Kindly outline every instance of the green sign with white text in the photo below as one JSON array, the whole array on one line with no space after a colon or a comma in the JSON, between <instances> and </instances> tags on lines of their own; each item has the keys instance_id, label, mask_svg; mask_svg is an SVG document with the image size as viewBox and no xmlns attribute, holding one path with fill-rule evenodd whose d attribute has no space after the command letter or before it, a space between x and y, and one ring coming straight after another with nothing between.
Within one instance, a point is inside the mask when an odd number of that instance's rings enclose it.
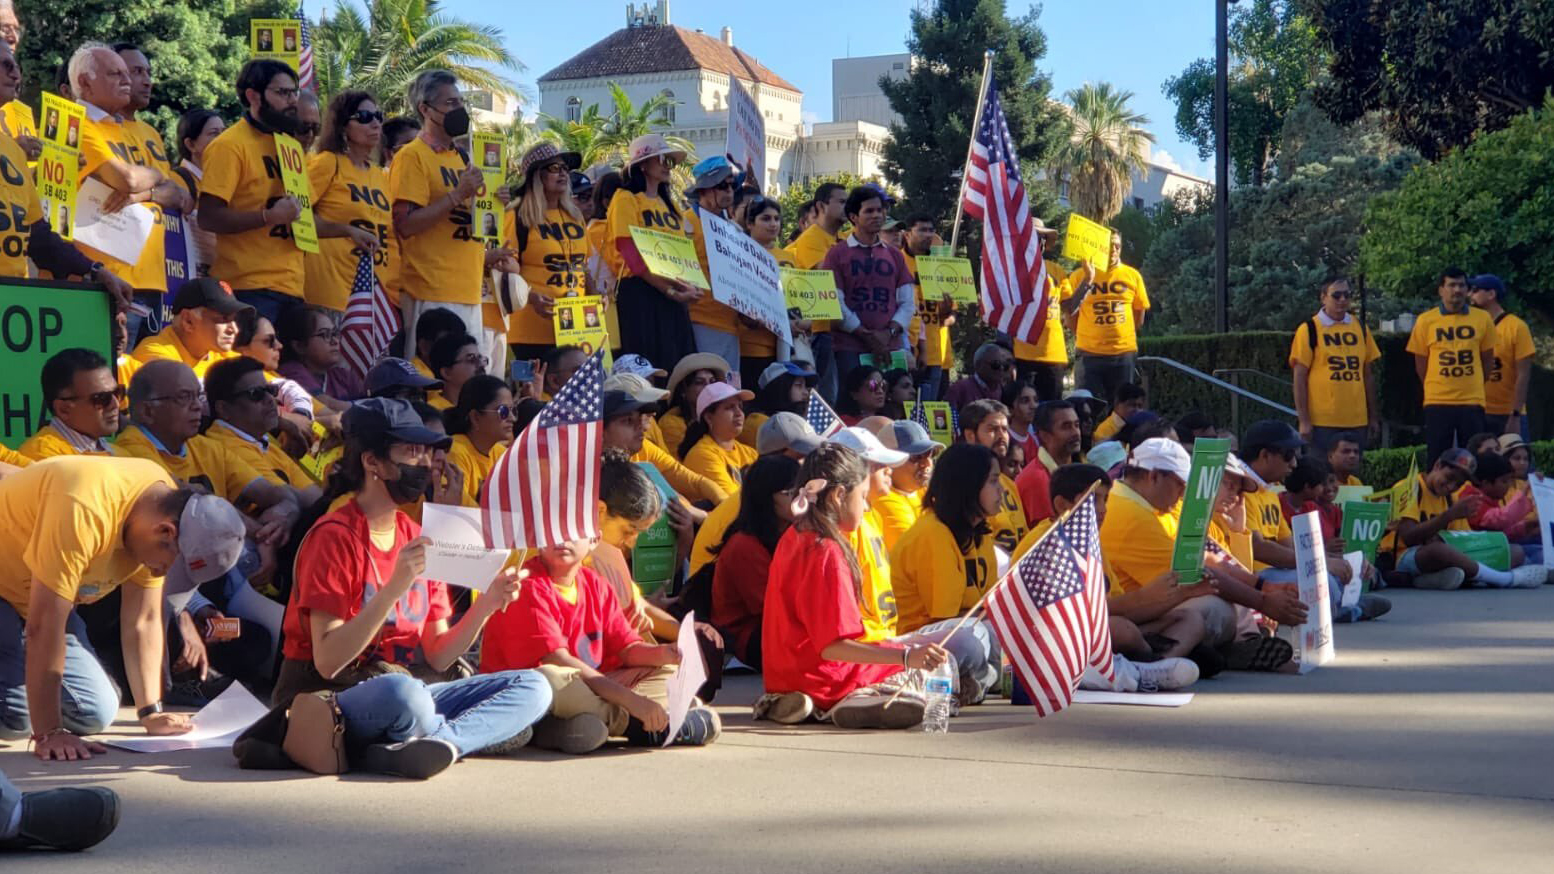
<instances>
[{"instance_id":1,"label":"green sign with white text","mask_svg":"<svg viewBox=\"0 0 1554 874\"><path fill-rule=\"evenodd\" d=\"M1200 438L1194 441L1190 467L1172 559L1171 568L1178 573L1178 585L1196 584L1202 577L1203 555L1208 525L1212 516L1230 447L1228 439Z\"/></svg>"},{"instance_id":2,"label":"green sign with white text","mask_svg":"<svg viewBox=\"0 0 1554 874\"><path fill-rule=\"evenodd\" d=\"M1347 551L1360 550L1368 561L1374 562L1379 543L1388 524L1391 511L1389 504L1363 501L1342 502L1342 521L1340 535Z\"/></svg>"},{"instance_id":3,"label":"green sign with white text","mask_svg":"<svg viewBox=\"0 0 1554 874\"><path fill-rule=\"evenodd\" d=\"M15 449L38 428L44 411L40 382L41 369L48 359L66 348L85 348L99 353L113 366L109 294L99 288L60 282L5 279L0 280L0 354L5 362L0 371L0 443Z\"/></svg>"}]
</instances>

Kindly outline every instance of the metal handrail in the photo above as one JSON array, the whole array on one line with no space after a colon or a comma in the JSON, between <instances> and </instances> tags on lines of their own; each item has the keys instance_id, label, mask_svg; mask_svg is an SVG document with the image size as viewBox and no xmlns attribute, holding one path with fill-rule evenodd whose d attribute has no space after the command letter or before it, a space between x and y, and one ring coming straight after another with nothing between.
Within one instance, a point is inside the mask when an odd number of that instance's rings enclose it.
<instances>
[{"instance_id":1,"label":"metal handrail","mask_svg":"<svg viewBox=\"0 0 1554 874\"><path fill-rule=\"evenodd\" d=\"M1223 375L1254 375L1289 389L1293 386L1293 381L1259 370L1251 368L1218 368L1211 372L1213 376L1219 377Z\"/></svg>"},{"instance_id":2,"label":"metal handrail","mask_svg":"<svg viewBox=\"0 0 1554 874\"><path fill-rule=\"evenodd\" d=\"M1155 356L1141 356L1136 359L1137 363L1151 362L1164 364L1217 387L1227 390L1233 394L1264 405L1292 417L1297 417L1297 411L1250 391L1172 359Z\"/></svg>"}]
</instances>

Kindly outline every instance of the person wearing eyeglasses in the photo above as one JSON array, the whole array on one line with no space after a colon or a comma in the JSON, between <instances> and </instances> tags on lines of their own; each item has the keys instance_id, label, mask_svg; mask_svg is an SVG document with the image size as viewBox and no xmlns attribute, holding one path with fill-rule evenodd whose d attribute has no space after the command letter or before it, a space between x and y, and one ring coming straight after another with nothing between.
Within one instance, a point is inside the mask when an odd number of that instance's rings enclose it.
<instances>
[{"instance_id":1,"label":"person wearing eyeglasses","mask_svg":"<svg viewBox=\"0 0 1554 874\"><path fill-rule=\"evenodd\" d=\"M283 427L290 431L294 425L299 439L311 432L315 419L331 429L337 429L339 425L339 413L314 400L314 396L294 380L281 376L279 372L282 345L275 328L269 321L251 309L245 309L237 315L236 322L238 330L233 349L242 356L260 362L268 381L276 387ZM311 438L305 438L305 442L311 443ZM121 375L121 385L126 382Z\"/></svg>"},{"instance_id":2,"label":"person wearing eyeglasses","mask_svg":"<svg viewBox=\"0 0 1554 874\"><path fill-rule=\"evenodd\" d=\"M696 180L685 193L693 206L685 218L704 275L710 276L705 234L702 224L702 215L709 214L725 219L729 217L735 191L742 175L724 156L716 155L702 160L691 170ZM719 302L709 293L690 304L690 317L697 350L716 354L732 363L740 360L739 314L726 304Z\"/></svg>"},{"instance_id":3,"label":"person wearing eyeglasses","mask_svg":"<svg viewBox=\"0 0 1554 874\"><path fill-rule=\"evenodd\" d=\"M310 90L302 89L298 95L298 120L296 137L304 152L311 152L317 140L322 128L321 108L317 95Z\"/></svg>"},{"instance_id":4,"label":"person wearing eyeglasses","mask_svg":"<svg viewBox=\"0 0 1554 874\"><path fill-rule=\"evenodd\" d=\"M431 348L429 362L434 377L442 381L442 390L428 394L427 402L445 413L458 403L462 387L475 376L485 374L490 362L480 351L480 343L472 334L460 333L442 336Z\"/></svg>"},{"instance_id":5,"label":"person wearing eyeglasses","mask_svg":"<svg viewBox=\"0 0 1554 874\"><path fill-rule=\"evenodd\" d=\"M978 347L973 359L973 372L951 385L944 398L956 412L976 400L999 400L1004 384L1014 378L1014 359L1010 351L997 343L989 342Z\"/></svg>"},{"instance_id":6,"label":"person wearing eyeglasses","mask_svg":"<svg viewBox=\"0 0 1554 874\"><path fill-rule=\"evenodd\" d=\"M686 158L685 151L672 147L661 134L644 134L631 142L623 175L625 183L608 204L605 250L614 250L614 257L607 257L618 280L617 301L622 350L644 356L657 367L667 367L697 351L688 306L709 293L679 278L653 274L631 234L633 226L690 237L690 224L677 205L669 183L672 169Z\"/></svg>"},{"instance_id":7,"label":"person wearing eyeglasses","mask_svg":"<svg viewBox=\"0 0 1554 874\"><path fill-rule=\"evenodd\" d=\"M514 203L504 211L503 241L517 253L518 271L530 288L526 305L512 313L507 338L515 360L525 361L543 356L555 343L555 302L559 298L595 293L588 286L588 247L583 210L571 199L571 171L580 165L581 156L576 152L563 152L551 143L540 143L526 152L520 165L521 182L516 191ZM569 318L571 310L563 309L560 316Z\"/></svg>"},{"instance_id":8,"label":"person wearing eyeglasses","mask_svg":"<svg viewBox=\"0 0 1554 874\"><path fill-rule=\"evenodd\" d=\"M290 309L276 326L281 346L280 374L295 381L326 405L343 411L345 403L366 396L361 376L341 362L340 332L330 311L320 306L304 305Z\"/></svg>"},{"instance_id":9,"label":"person wearing eyeglasses","mask_svg":"<svg viewBox=\"0 0 1554 874\"><path fill-rule=\"evenodd\" d=\"M169 360L181 362L192 369L198 378L202 378L212 363L237 356L233 348L236 341L238 315L249 307L237 299L227 285L210 277L188 280L178 289L171 303L173 320L158 333L139 341L130 357L144 364L157 360Z\"/></svg>"},{"instance_id":10,"label":"person wearing eyeglasses","mask_svg":"<svg viewBox=\"0 0 1554 874\"><path fill-rule=\"evenodd\" d=\"M273 438L280 424L277 386L268 380L260 363L247 357L220 362L211 368L204 382L211 413L215 418L205 430L205 436L217 442L254 468L265 480L294 494L299 507L311 506L322 494L322 489L285 451L280 441Z\"/></svg>"},{"instance_id":11,"label":"person wearing eyeglasses","mask_svg":"<svg viewBox=\"0 0 1554 874\"><path fill-rule=\"evenodd\" d=\"M364 91L354 90L338 93L330 102L323 131L308 162L308 177L314 198L313 207L316 216L364 229L378 241L377 249L366 250L347 237L320 240L319 252L304 254L305 300L339 314L346 309L362 257L370 257L376 278L392 299L398 291L398 245L392 237L389 177L377 159L382 140L383 114L373 96Z\"/></svg>"},{"instance_id":12,"label":"person wearing eyeglasses","mask_svg":"<svg viewBox=\"0 0 1554 874\"><path fill-rule=\"evenodd\" d=\"M846 425L854 426L864 419L879 414L886 402L886 382L878 369L867 364L853 368L844 375L841 392L837 400L836 411Z\"/></svg>"},{"instance_id":13,"label":"person wearing eyeglasses","mask_svg":"<svg viewBox=\"0 0 1554 874\"><path fill-rule=\"evenodd\" d=\"M1376 381L1373 364L1381 357L1376 342L1365 325L1350 314L1352 291L1348 279L1340 276L1329 278L1320 288L1321 309L1294 331L1288 362L1293 372L1294 396L1301 438L1325 453L1339 434L1368 435L1372 441L1380 436Z\"/></svg>"},{"instance_id":14,"label":"person wearing eyeglasses","mask_svg":"<svg viewBox=\"0 0 1554 874\"><path fill-rule=\"evenodd\" d=\"M119 455L107 439L117 434L120 426L120 403L126 392L118 383L114 370L102 356L93 350L72 347L57 353L46 361L40 374L43 403L49 417L48 423L32 434L17 450L32 461L62 455Z\"/></svg>"},{"instance_id":15,"label":"person wearing eyeglasses","mask_svg":"<svg viewBox=\"0 0 1554 874\"><path fill-rule=\"evenodd\" d=\"M514 398L505 381L495 376L482 374L471 378L462 386L459 403L449 410L445 418L448 433L454 436L448 451L447 462L458 468L463 475L465 506L477 507L482 486L497 462L507 450L514 437Z\"/></svg>"}]
</instances>

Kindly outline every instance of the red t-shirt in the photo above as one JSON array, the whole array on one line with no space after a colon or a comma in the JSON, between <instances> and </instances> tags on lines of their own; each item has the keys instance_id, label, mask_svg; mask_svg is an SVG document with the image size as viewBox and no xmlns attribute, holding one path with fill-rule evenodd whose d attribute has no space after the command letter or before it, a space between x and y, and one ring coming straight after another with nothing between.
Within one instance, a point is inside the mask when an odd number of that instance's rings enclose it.
<instances>
[{"instance_id":1,"label":"red t-shirt","mask_svg":"<svg viewBox=\"0 0 1554 874\"><path fill-rule=\"evenodd\" d=\"M745 532L738 532L729 539L718 555L715 564L711 604L711 623L726 636L735 639L740 650L747 649L751 636L760 629L772 556L757 538Z\"/></svg>"},{"instance_id":2,"label":"red t-shirt","mask_svg":"<svg viewBox=\"0 0 1554 874\"><path fill-rule=\"evenodd\" d=\"M288 658L311 662L313 657L310 614L314 608L346 621L355 616L392 576L400 548L420 534L420 526L403 513L396 511L394 546L388 551L379 550L372 543L366 518L354 499L322 517L308 532L295 560L296 577L284 623L284 655ZM385 661L406 666L426 661L420 649L425 626L448 618L452 612L446 586L439 581L417 580L394 606L376 640L375 655Z\"/></svg>"},{"instance_id":3,"label":"red t-shirt","mask_svg":"<svg viewBox=\"0 0 1554 874\"><path fill-rule=\"evenodd\" d=\"M589 567L580 567L574 580L575 604L564 597L555 585L543 563L537 557L524 565L530 572L517 601L492 616L484 630L480 664L483 672L535 668L545 655L562 649L603 673L621 667L620 654L626 647L643 641L626 621L615 592L599 574Z\"/></svg>"},{"instance_id":4,"label":"red t-shirt","mask_svg":"<svg viewBox=\"0 0 1554 874\"><path fill-rule=\"evenodd\" d=\"M762 649L762 670L767 693L805 692L823 709L829 709L854 690L876 683L902 670L899 665L866 665L822 659L821 650L840 639L860 639L865 631L842 546L818 538L814 532L791 528L783 535L771 563L764 605Z\"/></svg>"},{"instance_id":5,"label":"red t-shirt","mask_svg":"<svg viewBox=\"0 0 1554 874\"><path fill-rule=\"evenodd\" d=\"M1026 514L1027 525L1033 528L1038 521L1051 518L1055 515L1051 504L1050 493L1050 473L1035 454L1028 456L1030 460L1015 479L1016 487Z\"/></svg>"}]
</instances>

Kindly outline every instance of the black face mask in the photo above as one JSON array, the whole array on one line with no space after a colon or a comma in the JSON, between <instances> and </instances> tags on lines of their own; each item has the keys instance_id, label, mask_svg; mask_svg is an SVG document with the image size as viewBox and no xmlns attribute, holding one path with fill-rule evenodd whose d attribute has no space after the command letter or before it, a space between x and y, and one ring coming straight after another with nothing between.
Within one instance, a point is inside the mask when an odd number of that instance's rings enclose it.
<instances>
[{"instance_id":1,"label":"black face mask","mask_svg":"<svg viewBox=\"0 0 1554 874\"><path fill-rule=\"evenodd\" d=\"M468 133L470 126L470 118L467 108L459 107L444 113L442 123L445 132L451 137L460 137Z\"/></svg>"},{"instance_id":2,"label":"black face mask","mask_svg":"<svg viewBox=\"0 0 1554 874\"><path fill-rule=\"evenodd\" d=\"M268 102L260 101L258 120L263 127L273 131L277 131L289 135L296 135L299 123L296 114L274 109Z\"/></svg>"},{"instance_id":3,"label":"black face mask","mask_svg":"<svg viewBox=\"0 0 1554 874\"><path fill-rule=\"evenodd\" d=\"M385 480L385 485L390 498L397 504L406 504L424 496L431 481L432 471L430 465L419 465L395 463L399 470L399 477L393 481Z\"/></svg>"}]
</instances>

